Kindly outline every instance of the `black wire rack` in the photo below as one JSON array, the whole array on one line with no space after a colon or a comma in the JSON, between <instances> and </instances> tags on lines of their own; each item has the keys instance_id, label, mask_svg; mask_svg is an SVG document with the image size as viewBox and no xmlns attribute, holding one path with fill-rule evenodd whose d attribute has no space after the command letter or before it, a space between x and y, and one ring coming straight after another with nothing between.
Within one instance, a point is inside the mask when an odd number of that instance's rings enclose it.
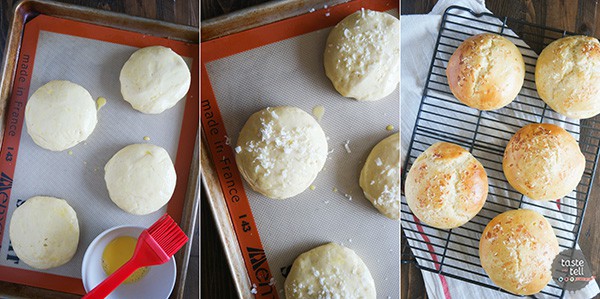
<instances>
[{"instance_id":1,"label":"black wire rack","mask_svg":"<svg viewBox=\"0 0 600 299\"><path fill-rule=\"evenodd\" d=\"M417 157L432 144L439 141L455 143L469 150L484 166L488 175L490 190L486 203L479 214L464 226L449 230L441 230L419 222L411 212L403 196L401 206L403 247L402 252L402 263L413 263L420 269L437 273L445 276L506 293L491 281L481 266L478 251L479 239L484 228L493 217L507 210L522 208L534 209L543 214L552 225L559 241L560 250L572 249L576 246L595 175L600 147L600 123L596 118L579 121L568 119L550 109L539 97L536 91L534 80L536 58L543 48L556 39L573 34L567 31L549 28L506 17L500 18L488 13L476 13L464 7L451 6L444 13L433 56L402 173L402 185L409 169ZM563 127L576 138L586 159L586 167L581 182L569 196L552 202L538 202L527 199L508 184L502 170L502 159L505 147L511 137L519 128L531 123L552 123ZM500 34L515 43L523 55L526 66L526 73L524 85L515 101L501 109L493 111L482 111L467 107L454 98L448 86L445 71L448 60L458 46L468 37L485 32ZM548 298L563 298L565 291L553 281L539 293Z\"/></svg>"}]
</instances>

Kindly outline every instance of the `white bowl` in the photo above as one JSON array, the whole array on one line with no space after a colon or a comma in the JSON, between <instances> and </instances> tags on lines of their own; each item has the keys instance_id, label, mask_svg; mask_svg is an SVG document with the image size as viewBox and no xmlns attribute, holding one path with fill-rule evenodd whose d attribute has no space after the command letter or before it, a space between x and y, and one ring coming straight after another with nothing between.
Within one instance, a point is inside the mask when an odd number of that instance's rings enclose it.
<instances>
[{"instance_id":1,"label":"white bowl","mask_svg":"<svg viewBox=\"0 0 600 299\"><path fill-rule=\"evenodd\" d=\"M167 263L160 265L150 267L148 273L141 279L135 282L126 284L122 284L109 295L106 299L126 299L131 298L160 299L167 299L173 290L176 278L176 265L173 256ZM88 292L103 281L107 276L102 266L102 255L104 250L108 243L118 237L127 236L138 238L141 233L145 228L134 226L118 226L107 230L103 232L94 239L85 252L82 264L82 278L85 290Z\"/></svg>"}]
</instances>

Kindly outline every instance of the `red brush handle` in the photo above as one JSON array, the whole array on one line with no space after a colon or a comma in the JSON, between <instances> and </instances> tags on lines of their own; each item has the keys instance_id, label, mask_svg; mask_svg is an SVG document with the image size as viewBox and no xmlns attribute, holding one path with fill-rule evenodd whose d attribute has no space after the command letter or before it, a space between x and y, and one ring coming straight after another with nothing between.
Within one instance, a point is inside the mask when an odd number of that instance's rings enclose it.
<instances>
[{"instance_id":1,"label":"red brush handle","mask_svg":"<svg viewBox=\"0 0 600 299\"><path fill-rule=\"evenodd\" d=\"M126 263L111 275L83 297L85 299L101 299L106 297L124 281L133 273L140 267L140 265L137 261L133 258Z\"/></svg>"}]
</instances>

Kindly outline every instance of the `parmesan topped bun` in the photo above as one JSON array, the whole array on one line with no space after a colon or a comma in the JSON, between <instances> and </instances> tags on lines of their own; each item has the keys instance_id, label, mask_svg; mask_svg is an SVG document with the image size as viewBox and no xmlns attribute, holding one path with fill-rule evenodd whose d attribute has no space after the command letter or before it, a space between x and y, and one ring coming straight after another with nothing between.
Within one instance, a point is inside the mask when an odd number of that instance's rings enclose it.
<instances>
[{"instance_id":1,"label":"parmesan topped bun","mask_svg":"<svg viewBox=\"0 0 600 299\"><path fill-rule=\"evenodd\" d=\"M561 127L551 124L530 124L520 129L510 140L505 150L503 161L503 168L504 174L511 186L529 198L536 200L553 200L561 198L567 195L576 188L584 172L586 161L575 139Z\"/></svg>"},{"instance_id":2,"label":"parmesan topped bun","mask_svg":"<svg viewBox=\"0 0 600 299\"><path fill-rule=\"evenodd\" d=\"M554 259L559 252L559 244L551 226L542 215L534 211L521 209L504 212L491 220L483 231L479 246L479 254L482 266L492 281L500 287L516 295L529 295L537 293L543 289L552 278L551 267Z\"/></svg>"},{"instance_id":3,"label":"parmesan topped bun","mask_svg":"<svg viewBox=\"0 0 600 299\"><path fill-rule=\"evenodd\" d=\"M596 38L585 36L571 36L559 39L553 42L544 49L537 60L535 72L536 87L539 95L552 109L568 117L577 119L590 118L600 113L600 43Z\"/></svg>"},{"instance_id":4,"label":"parmesan topped bun","mask_svg":"<svg viewBox=\"0 0 600 299\"><path fill-rule=\"evenodd\" d=\"M269 107L252 114L242 129L238 138L236 150L236 162L240 172L252 189L268 197L275 199L285 199L296 195L308 188L323 167L327 157L327 142L325 134L315 119L310 115L299 108L286 106Z\"/></svg>"},{"instance_id":5,"label":"parmesan topped bun","mask_svg":"<svg viewBox=\"0 0 600 299\"><path fill-rule=\"evenodd\" d=\"M400 137L398 132L382 140L373 148L364 165L360 175L359 184L368 200L383 214L391 219L398 220L400 217L400 195L399 191L400 179L399 171L400 159Z\"/></svg>"},{"instance_id":6,"label":"parmesan topped bun","mask_svg":"<svg viewBox=\"0 0 600 299\"><path fill-rule=\"evenodd\" d=\"M287 299L314 298L352 298L375 299L376 293L374 281L366 265L356 253L352 250L334 243L330 243L310 250L297 257L293 264L289 274L285 281L285 295Z\"/></svg>"},{"instance_id":7,"label":"parmesan topped bun","mask_svg":"<svg viewBox=\"0 0 600 299\"><path fill-rule=\"evenodd\" d=\"M135 110L148 114L158 114L174 106L186 95L191 83L191 76L189 68L181 56L176 53L169 48L161 46L153 46L142 48L133 53L124 65L120 73L121 92L125 101L129 102Z\"/></svg>"},{"instance_id":8,"label":"parmesan topped bun","mask_svg":"<svg viewBox=\"0 0 600 299\"><path fill-rule=\"evenodd\" d=\"M488 179L485 170L481 164L471 153L459 146L451 143L439 142L432 145L417 158L410 169L405 182L405 193L407 202L414 215L423 222L431 226L443 229L448 229L458 227L468 222L480 211L486 200L488 192Z\"/></svg>"},{"instance_id":9,"label":"parmesan topped bun","mask_svg":"<svg viewBox=\"0 0 600 299\"><path fill-rule=\"evenodd\" d=\"M73 209L65 200L52 197L40 196L35 196L26 201L13 212L10 223L9 233L12 246L19 259L33 268L40 269L47 269L60 266L70 261L76 252L79 240L79 226L76 213Z\"/></svg>"},{"instance_id":10,"label":"parmesan topped bun","mask_svg":"<svg viewBox=\"0 0 600 299\"><path fill-rule=\"evenodd\" d=\"M331 30L327 40L324 56L324 64L325 72L335 88L341 95L363 101L369 101L378 100L385 97L393 92L398 84L400 71L399 32L400 21L392 15L386 13L363 9L346 17Z\"/></svg>"},{"instance_id":11,"label":"parmesan topped bun","mask_svg":"<svg viewBox=\"0 0 600 299\"><path fill-rule=\"evenodd\" d=\"M485 33L473 36L465 40L452 55L447 66L446 73L450 89L456 98L467 106L482 110L494 110L506 106L514 100L523 85L525 73L525 65L521 54L516 46L506 38L496 34Z\"/></svg>"}]
</instances>

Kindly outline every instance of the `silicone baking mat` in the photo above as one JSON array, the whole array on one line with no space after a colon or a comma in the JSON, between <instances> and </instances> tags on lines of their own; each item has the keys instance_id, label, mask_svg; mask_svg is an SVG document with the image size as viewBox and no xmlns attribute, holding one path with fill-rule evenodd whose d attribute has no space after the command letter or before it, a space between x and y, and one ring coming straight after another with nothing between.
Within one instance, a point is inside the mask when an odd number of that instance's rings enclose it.
<instances>
[{"instance_id":1,"label":"silicone baking mat","mask_svg":"<svg viewBox=\"0 0 600 299\"><path fill-rule=\"evenodd\" d=\"M201 47L202 71L202 126L229 210L238 239L257 298L284 297L283 291L284 275L296 257L303 252L328 242L336 242L352 249L362 258L372 273L379 298L397 298L399 294L399 223L380 214L364 196L358 184L359 174L365 159L374 145L384 138L396 132L385 130L388 125L399 127L399 90L376 102L360 102L343 97L337 93L324 73L322 60L328 34L332 27L348 15L363 8L398 14L397 1L353 1L331 7L317 7L300 16L203 43ZM240 178L232 151L242 126L251 114L266 107L283 105L296 106L311 114L315 106L323 106L325 111L320 123L327 137L330 153L324 168L313 183L314 190L308 189L295 197L284 200L272 200L252 190ZM265 271L255 271L264 250L268 264L259 264Z\"/></svg>"},{"instance_id":2,"label":"silicone baking mat","mask_svg":"<svg viewBox=\"0 0 600 299\"><path fill-rule=\"evenodd\" d=\"M102 231L111 227L126 224L130 225L149 226L167 211L177 222L181 219L198 123L198 45L191 44L63 19L40 15L26 24L12 96L8 107L6 128L0 154L0 204L0 258L0 280L80 294L84 292L81 280L81 264L84 252L91 241ZM72 260L63 266L47 270L34 269L19 261L10 243L8 231L11 214L24 200L37 195L47 195L65 199L74 209L78 215L80 234L78 249ZM98 123L94 131L87 140L66 151L54 152L43 149L34 144L25 127L24 120L24 111L28 96L41 86L51 80L68 80L81 85L89 91L93 98L104 97L108 103L98 111ZM175 163L177 178L176 190L168 205L156 212L145 216L131 215L121 210L110 200L104 181L104 165L118 150L131 143L151 143L165 148ZM192 85L187 96L174 107L158 115L146 115L135 110L123 100L120 91L119 75L121 67L133 52L139 48L153 45L163 45L171 48L183 57L192 72ZM146 135L151 140L143 140Z\"/></svg>"}]
</instances>

